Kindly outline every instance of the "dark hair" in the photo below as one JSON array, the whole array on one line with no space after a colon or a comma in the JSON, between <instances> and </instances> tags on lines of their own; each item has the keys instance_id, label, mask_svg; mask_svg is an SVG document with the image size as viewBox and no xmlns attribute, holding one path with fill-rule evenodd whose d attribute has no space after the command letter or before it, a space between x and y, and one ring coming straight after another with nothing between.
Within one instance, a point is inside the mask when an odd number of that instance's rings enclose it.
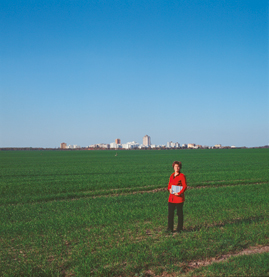
<instances>
[{"instance_id":1,"label":"dark hair","mask_svg":"<svg viewBox=\"0 0 269 277\"><path fill-rule=\"evenodd\" d=\"M182 168L182 163L179 161L174 161L172 165L173 169L176 164L179 165L180 169Z\"/></svg>"}]
</instances>

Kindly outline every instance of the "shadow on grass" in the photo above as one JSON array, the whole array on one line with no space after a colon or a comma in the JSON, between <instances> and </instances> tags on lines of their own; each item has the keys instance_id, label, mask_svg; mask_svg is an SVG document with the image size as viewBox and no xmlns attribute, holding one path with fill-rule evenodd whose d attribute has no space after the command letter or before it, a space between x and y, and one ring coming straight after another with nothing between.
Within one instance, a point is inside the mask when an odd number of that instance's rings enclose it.
<instances>
[{"instance_id":1,"label":"shadow on grass","mask_svg":"<svg viewBox=\"0 0 269 277\"><path fill-rule=\"evenodd\" d=\"M201 225L193 227L190 227L184 228L184 232L189 232L200 231L201 229L205 229L215 227L222 227L230 225L240 225L244 223L251 224L249 223L259 222L263 221L265 219L264 216L255 216L257 217L252 217L240 219L235 219L222 222L208 225Z\"/></svg>"}]
</instances>

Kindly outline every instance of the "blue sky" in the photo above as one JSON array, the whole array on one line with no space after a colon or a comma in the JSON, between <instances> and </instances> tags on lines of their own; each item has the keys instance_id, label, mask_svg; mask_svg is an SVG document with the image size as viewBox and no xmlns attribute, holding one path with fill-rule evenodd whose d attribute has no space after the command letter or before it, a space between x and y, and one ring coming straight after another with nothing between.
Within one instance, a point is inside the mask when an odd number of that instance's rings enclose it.
<instances>
[{"instance_id":1,"label":"blue sky","mask_svg":"<svg viewBox=\"0 0 269 277\"><path fill-rule=\"evenodd\" d=\"M6 1L0 0L0 91L0 147L59 147L61 142L83 146L102 142L109 143L118 138L125 142L134 140L141 143L144 135L149 134L153 144L164 144L168 141L209 145L261 146L269 143L268 49L268 1L235 1L191 1L82 1L78 0L68 1Z\"/></svg>"}]
</instances>

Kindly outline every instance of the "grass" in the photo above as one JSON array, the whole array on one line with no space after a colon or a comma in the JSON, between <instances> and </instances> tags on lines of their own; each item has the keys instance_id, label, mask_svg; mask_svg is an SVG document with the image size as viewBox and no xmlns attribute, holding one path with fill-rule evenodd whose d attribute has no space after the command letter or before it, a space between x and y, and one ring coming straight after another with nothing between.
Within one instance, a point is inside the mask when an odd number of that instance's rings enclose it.
<instances>
[{"instance_id":1,"label":"grass","mask_svg":"<svg viewBox=\"0 0 269 277\"><path fill-rule=\"evenodd\" d=\"M123 193L144 190L166 187L171 170L171 165L174 160L181 160L183 164L183 172L187 177L188 185L193 187L204 186L217 186L269 182L268 170L269 164L268 155L269 149L219 149L214 150L186 150L120 151L115 158L115 151L16 151L12 152L4 151L0 152L1 173L0 178L0 191L1 195L0 204L10 204L78 198L118 193Z\"/></svg>"},{"instance_id":2,"label":"grass","mask_svg":"<svg viewBox=\"0 0 269 277\"><path fill-rule=\"evenodd\" d=\"M149 269L157 274L168 272L185 273L188 269L188 263L193 260L205 259L239 251L255 245L268 245L269 223L268 225L269 209L268 198L269 188L266 175L259 175L266 170L267 149L248 149L240 151L236 149L229 151L223 150L211 151L122 151L115 157L113 151L31 152L0 152L2 162L7 161L1 173L1 187L0 224L0 275L7 276L21 275L26 276L135 276L145 276ZM178 154L182 158L184 169L188 182L195 188L186 192L186 201L184 205L184 233L169 235L164 233L167 222L167 191L140 194L112 195L113 191L124 192L143 191L149 188L166 187L172 169L166 165L161 168L165 160L170 159L169 166ZM201 189L189 171L192 162L193 167L200 165L201 159L212 163L212 179L207 179L207 185ZM235 172L246 171L245 167L250 161L254 163L251 174L252 178L244 183ZM222 172L232 171L233 181L216 180L217 167ZM211 168L204 167L204 172L196 172L196 178L201 174L209 175ZM85 192L95 193L100 197L94 198ZM242 164L234 163L241 155ZM226 275L238 274L231 269ZM126 165L132 163L131 172ZM105 168L109 174L102 174ZM114 158L122 158L115 163ZM50 178L51 186L46 182ZM246 268L242 262L242 270ZM77 200L72 200L75 194ZM232 169L229 160L233 163ZM55 198L59 193L61 197ZM143 170L141 164L145 166Z\"/></svg>"},{"instance_id":3,"label":"grass","mask_svg":"<svg viewBox=\"0 0 269 277\"><path fill-rule=\"evenodd\" d=\"M269 190L268 184L259 186L260 194L258 199L249 201L252 192L241 186L234 187L233 194L229 194L230 187L218 188L223 191L216 193L217 188L208 188L189 191L188 200L184 208L185 220L185 232L180 236L170 236L162 233L166 226L167 206L167 193L163 192L113 197L102 197L90 200L82 199L75 201L67 201L18 205L10 205L0 210L1 214L6 216L1 218L2 234L1 248L2 252L2 270L8 266L13 271L27 268L35 273L36 268L42 269L45 274L59 276L64 269L68 272L82 277L86 271L97 276L102 273L106 276L140 273L149 268L172 271L175 267L175 263L181 269L183 264L195 259L203 259L243 249L251 245L268 243L268 205L267 197ZM211 197L211 202L204 206L205 194ZM234 202L238 195L242 195L239 201ZM222 201L222 194L229 195ZM124 267L117 268L117 264L124 264ZM210 206L214 212L208 212ZM257 200L261 205L254 205ZM229 210L224 209L229 204Z\"/></svg>"},{"instance_id":4,"label":"grass","mask_svg":"<svg viewBox=\"0 0 269 277\"><path fill-rule=\"evenodd\" d=\"M189 276L269 276L269 253L264 253L260 254L255 254L246 256L246 255L241 256L233 257L228 260L224 262L218 263L214 263L208 266L197 269L186 275Z\"/></svg>"}]
</instances>

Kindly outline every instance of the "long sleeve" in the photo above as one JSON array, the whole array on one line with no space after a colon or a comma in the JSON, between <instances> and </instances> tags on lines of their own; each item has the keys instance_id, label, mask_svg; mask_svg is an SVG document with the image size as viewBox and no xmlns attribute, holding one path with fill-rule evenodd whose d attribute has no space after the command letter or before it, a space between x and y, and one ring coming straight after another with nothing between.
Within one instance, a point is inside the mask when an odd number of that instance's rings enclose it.
<instances>
[{"instance_id":1,"label":"long sleeve","mask_svg":"<svg viewBox=\"0 0 269 277\"><path fill-rule=\"evenodd\" d=\"M171 189L172 185L171 180L171 176L170 176L167 190L169 191Z\"/></svg>"},{"instance_id":2,"label":"long sleeve","mask_svg":"<svg viewBox=\"0 0 269 277\"><path fill-rule=\"evenodd\" d=\"M187 190L187 184L185 175L183 175L182 181L182 185L183 187L181 191L180 190L179 195L183 193Z\"/></svg>"}]
</instances>

